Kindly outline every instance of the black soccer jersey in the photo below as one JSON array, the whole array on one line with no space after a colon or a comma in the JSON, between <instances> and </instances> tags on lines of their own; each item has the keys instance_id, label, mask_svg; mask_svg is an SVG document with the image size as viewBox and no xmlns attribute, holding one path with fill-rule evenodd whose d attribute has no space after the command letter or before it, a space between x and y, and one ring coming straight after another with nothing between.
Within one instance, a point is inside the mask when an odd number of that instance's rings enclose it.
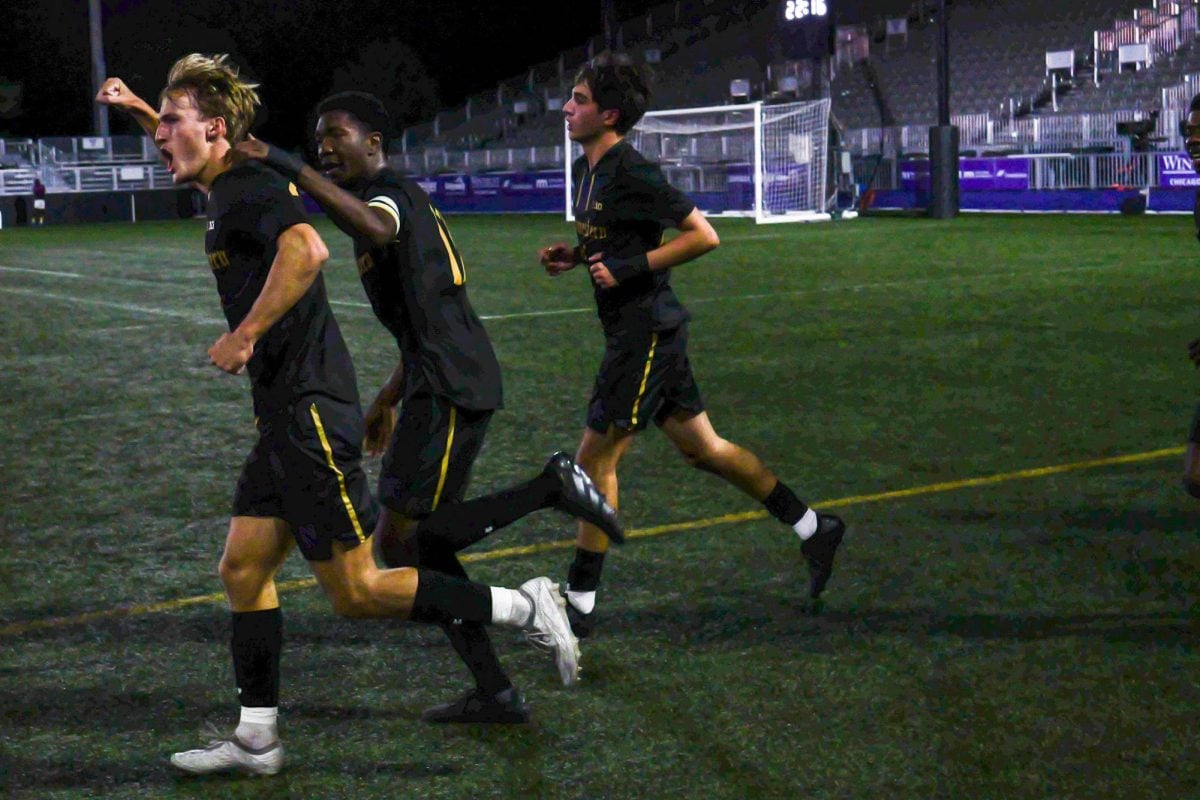
<instances>
[{"instance_id":1,"label":"black soccer jersey","mask_svg":"<svg viewBox=\"0 0 1200 800\"><path fill-rule=\"evenodd\" d=\"M665 228L678 226L696 207L682 192L668 184L659 167L646 159L623 139L603 155L593 169L589 169L586 157L581 157L573 164L573 211L578 239L588 257L599 252L610 258L625 258L646 253L661 245ZM659 331L672 329L688 319L688 314L669 285L669 270L660 270L627 279L611 289L594 288L599 317L606 331L617 332L630 329Z\"/></svg>"},{"instance_id":2,"label":"black soccer jersey","mask_svg":"<svg viewBox=\"0 0 1200 800\"><path fill-rule=\"evenodd\" d=\"M273 170L253 162L224 172L213 183L208 200L208 227L205 244L209 264L216 278L219 297L231 331L247 316L264 285L277 252L277 237L290 226L306 222L306 216L295 187ZM256 416L265 418L288 410L300 397L317 393L339 401L358 404L358 393L351 358L327 299L323 277L319 274L304 296L259 339L247 367L251 383Z\"/></svg>"},{"instance_id":3,"label":"black soccer jersey","mask_svg":"<svg viewBox=\"0 0 1200 800\"><path fill-rule=\"evenodd\" d=\"M354 247L360 277L375 314L396 339L404 361L406 395L425 390L468 410L498 409L502 401L500 369L488 335L467 297L467 268L440 213L420 186L385 169L359 190L359 196L370 206L384 210L396 224L396 238L383 247L375 247L366 236L355 236Z\"/></svg>"}]
</instances>

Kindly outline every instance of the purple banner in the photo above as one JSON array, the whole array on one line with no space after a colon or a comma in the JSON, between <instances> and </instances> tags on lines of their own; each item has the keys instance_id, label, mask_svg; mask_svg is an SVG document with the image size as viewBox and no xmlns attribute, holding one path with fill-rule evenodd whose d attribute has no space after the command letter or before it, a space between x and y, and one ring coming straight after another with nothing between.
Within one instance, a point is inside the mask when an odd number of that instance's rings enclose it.
<instances>
[{"instance_id":1,"label":"purple banner","mask_svg":"<svg viewBox=\"0 0 1200 800\"><path fill-rule=\"evenodd\" d=\"M959 160L959 182L961 191L1025 190L1030 188L1030 159L1018 158L963 158ZM931 184L929 160L915 160L901 163L901 184L903 189L910 191L929 191Z\"/></svg>"},{"instance_id":2,"label":"purple banner","mask_svg":"<svg viewBox=\"0 0 1200 800\"><path fill-rule=\"evenodd\" d=\"M1200 187L1200 177L1194 169L1190 157L1185 153L1161 153L1157 155L1159 172L1159 186L1165 188L1195 188Z\"/></svg>"}]
</instances>

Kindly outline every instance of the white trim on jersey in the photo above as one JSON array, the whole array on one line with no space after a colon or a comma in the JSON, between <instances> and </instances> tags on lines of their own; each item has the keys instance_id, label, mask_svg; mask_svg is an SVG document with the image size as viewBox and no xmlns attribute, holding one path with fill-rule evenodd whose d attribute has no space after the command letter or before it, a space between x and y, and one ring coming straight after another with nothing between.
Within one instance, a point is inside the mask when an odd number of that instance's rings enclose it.
<instances>
[{"instance_id":1,"label":"white trim on jersey","mask_svg":"<svg viewBox=\"0 0 1200 800\"><path fill-rule=\"evenodd\" d=\"M395 225L395 229L393 235L399 235L401 223L399 210L394 200L386 195L382 195L371 198L367 203L368 207L380 208L385 211L393 218Z\"/></svg>"}]
</instances>

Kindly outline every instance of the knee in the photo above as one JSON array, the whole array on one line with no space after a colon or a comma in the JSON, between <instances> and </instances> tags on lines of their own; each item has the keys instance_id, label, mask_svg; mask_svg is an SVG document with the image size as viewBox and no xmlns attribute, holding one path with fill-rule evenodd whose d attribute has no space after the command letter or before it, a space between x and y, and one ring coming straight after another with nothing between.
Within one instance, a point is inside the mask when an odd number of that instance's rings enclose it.
<instances>
[{"instance_id":1,"label":"knee","mask_svg":"<svg viewBox=\"0 0 1200 800\"><path fill-rule=\"evenodd\" d=\"M257 596L265 585L271 580L272 572L263 565L250 561L234 558L226 555L221 559L218 569L219 575L227 594L231 597L248 596Z\"/></svg>"},{"instance_id":2,"label":"knee","mask_svg":"<svg viewBox=\"0 0 1200 800\"><path fill-rule=\"evenodd\" d=\"M725 450L723 441L714 441L691 446L680 448L680 453L688 465L699 470L712 473L719 473Z\"/></svg>"}]
</instances>

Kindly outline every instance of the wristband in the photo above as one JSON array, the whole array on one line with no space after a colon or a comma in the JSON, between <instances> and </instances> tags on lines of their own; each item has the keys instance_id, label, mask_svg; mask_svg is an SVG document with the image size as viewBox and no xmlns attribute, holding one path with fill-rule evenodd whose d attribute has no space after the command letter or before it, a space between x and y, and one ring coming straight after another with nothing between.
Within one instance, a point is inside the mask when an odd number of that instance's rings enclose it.
<instances>
[{"instance_id":1,"label":"wristband","mask_svg":"<svg viewBox=\"0 0 1200 800\"><path fill-rule=\"evenodd\" d=\"M303 160L280 148L267 144L267 153L263 161L269 166L294 182L298 177L300 170L306 165Z\"/></svg>"},{"instance_id":2,"label":"wristband","mask_svg":"<svg viewBox=\"0 0 1200 800\"><path fill-rule=\"evenodd\" d=\"M603 262L612 276L619 284L627 280L651 272L646 254L641 254L633 257L614 259L604 259Z\"/></svg>"}]
</instances>

